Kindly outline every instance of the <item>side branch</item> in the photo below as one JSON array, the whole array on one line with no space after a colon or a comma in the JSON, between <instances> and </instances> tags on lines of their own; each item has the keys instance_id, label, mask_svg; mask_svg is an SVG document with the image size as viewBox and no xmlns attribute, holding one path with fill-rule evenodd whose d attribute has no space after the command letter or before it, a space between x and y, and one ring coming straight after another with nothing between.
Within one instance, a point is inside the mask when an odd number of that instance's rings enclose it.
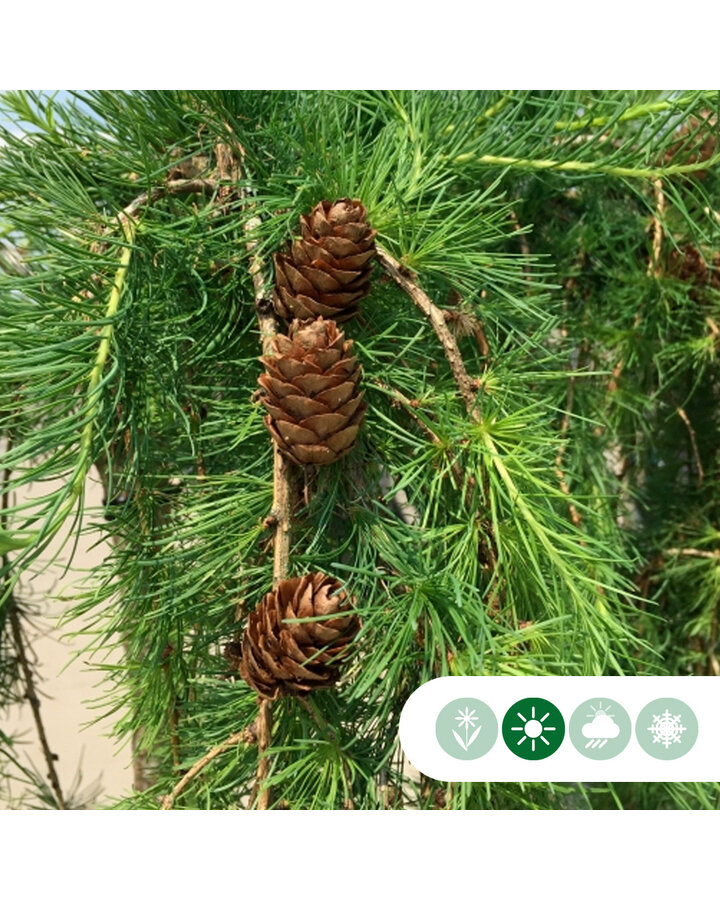
<instances>
[{"instance_id":1,"label":"side branch","mask_svg":"<svg viewBox=\"0 0 720 900\"><path fill-rule=\"evenodd\" d=\"M99 342L92 369L89 375L86 396L87 408L86 421L80 436L79 458L66 493L60 497L41 530L24 535L7 535L4 529L0 529L3 548L18 549L29 547L44 539L49 540L59 531L63 523L71 513L83 489L86 477L94 461L91 457L91 449L96 417L100 406L99 392L104 368L107 361L115 325L114 318L117 313L133 251L139 211L164 196L214 192L218 186L215 179L176 179L141 193L116 216L126 242L123 248L113 281L104 317L106 321L99 334ZM96 242L92 249L97 255L104 253L109 244L103 239ZM103 232L104 239L115 229L109 225ZM100 278L96 275L93 279L100 284Z\"/></svg>"},{"instance_id":2,"label":"side branch","mask_svg":"<svg viewBox=\"0 0 720 900\"><path fill-rule=\"evenodd\" d=\"M479 382L469 376L455 336L448 326L446 316L419 286L412 275L382 247L377 247L377 256L383 268L401 289L406 292L430 322L442 346L469 416L474 422L482 423L482 415L477 396ZM486 529L489 555L493 569L497 563L497 557L493 542L491 526L488 522ZM451 466L456 485L462 485L464 479L457 461L451 456ZM483 439L488 444L498 463L497 451L487 431ZM428 428L431 439L436 443L437 436ZM399 392L394 391L396 398L402 403ZM411 403L406 407L409 411L413 408ZM470 480L467 485L472 489L473 484Z\"/></svg>"},{"instance_id":3,"label":"side branch","mask_svg":"<svg viewBox=\"0 0 720 900\"><path fill-rule=\"evenodd\" d=\"M638 168L615 166L603 163L577 160L564 160L508 157L489 155L478 155L472 151L457 156L451 161L457 164L474 162L480 165L488 165L535 170L547 170L605 174L618 177L639 178L654 180L662 177L693 173L706 170L715 166L720 162L720 153L700 162L688 164L672 164L664 167L648 168Z\"/></svg>"},{"instance_id":4,"label":"side branch","mask_svg":"<svg viewBox=\"0 0 720 900\"><path fill-rule=\"evenodd\" d=\"M273 505L271 517L275 525L274 544L273 587L287 577L291 539L291 487L289 465L273 441ZM253 239L253 233L260 221L258 217L252 217L245 225L248 251L250 255L250 272L253 280L256 312L260 331L263 353L270 352L273 339L278 332L277 320L265 295L265 281L260 258L256 253L257 240ZM266 699L260 699L257 721L259 758L256 775L256 790L261 787L268 776L270 760L266 752L271 744L272 720L272 702ZM267 810L272 802L269 788L261 788L258 799L258 809Z\"/></svg>"},{"instance_id":5,"label":"side branch","mask_svg":"<svg viewBox=\"0 0 720 900\"><path fill-rule=\"evenodd\" d=\"M590 114L583 117L556 121L553 126L556 131L573 131L582 130L588 127L595 127L600 128L608 125L635 119L666 111L675 110L696 102L697 97L679 97L672 100L663 100L646 103L640 103L629 107L619 116L610 115L594 116ZM711 92L708 92L708 99L711 99ZM712 92L712 100L715 96L715 92Z\"/></svg>"},{"instance_id":6,"label":"side branch","mask_svg":"<svg viewBox=\"0 0 720 900\"><path fill-rule=\"evenodd\" d=\"M377 246L377 256L383 268L399 287L403 289L428 319L443 347L447 359L461 395L470 416L477 421L482 421L476 395L478 385L468 374L455 337L447 325L445 315L419 286L409 272L385 250Z\"/></svg>"},{"instance_id":7,"label":"side branch","mask_svg":"<svg viewBox=\"0 0 720 900\"><path fill-rule=\"evenodd\" d=\"M292 486L290 466L273 441L273 481L274 489L273 506L267 522L275 527L273 548L274 552L273 579L274 587L288 576L291 540L292 508ZM279 333L279 324L267 291L263 262L257 250L258 242L255 233L261 222L260 217L253 214L244 225L246 246L249 256L249 272L253 281L254 299L263 355L271 355L274 337ZM241 174L241 166L231 148L224 144L218 144L215 151L220 174L237 182ZM254 211L255 203L249 188L242 188L240 192L250 211ZM244 160L245 152L240 144L235 148L240 160Z\"/></svg>"},{"instance_id":8,"label":"side branch","mask_svg":"<svg viewBox=\"0 0 720 900\"><path fill-rule=\"evenodd\" d=\"M123 217L134 218L143 207L150 205L165 196L192 194L211 194L217 189L218 184L214 179L206 178L198 178L196 179L182 179L172 180L163 185L157 186L139 195L132 202L126 206L118 217L122 221Z\"/></svg>"}]
</instances>

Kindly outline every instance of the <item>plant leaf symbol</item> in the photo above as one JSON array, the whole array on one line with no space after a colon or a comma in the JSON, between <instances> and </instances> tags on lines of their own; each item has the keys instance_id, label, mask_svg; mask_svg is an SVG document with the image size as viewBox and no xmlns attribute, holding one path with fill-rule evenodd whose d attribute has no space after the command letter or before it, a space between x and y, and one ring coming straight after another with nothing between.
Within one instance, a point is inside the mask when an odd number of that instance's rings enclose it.
<instances>
[{"instance_id":1,"label":"plant leaf symbol","mask_svg":"<svg viewBox=\"0 0 720 900\"><path fill-rule=\"evenodd\" d=\"M466 751L471 746L477 737L482 727L483 726L479 726L473 733L469 739L467 744Z\"/></svg>"},{"instance_id":2,"label":"plant leaf symbol","mask_svg":"<svg viewBox=\"0 0 720 900\"><path fill-rule=\"evenodd\" d=\"M452 732L457 741L463 750L467 750L467 748L461 736L454 730Z\"/></svg>"}]
</instances>

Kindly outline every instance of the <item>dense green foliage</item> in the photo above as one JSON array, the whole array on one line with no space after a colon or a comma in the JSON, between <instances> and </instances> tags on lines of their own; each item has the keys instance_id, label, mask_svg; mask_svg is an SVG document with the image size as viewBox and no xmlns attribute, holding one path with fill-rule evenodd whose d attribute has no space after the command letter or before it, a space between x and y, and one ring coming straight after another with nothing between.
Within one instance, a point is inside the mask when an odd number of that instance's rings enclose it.
<instances>
[{"instance_id":1,"label":"dense green foliage","mask_svg":"<svg viewBox=\"0 0 720 900\"><path fill-rule=\"evenodd\" d=\"M0 131L0 365L6 506L1 533L5 608L23 607L22 583L63 521L81 529L85 480L95 464L106 481L112 552L66 609L67 625L87 636L87 659L106 673L108 707L125 709L118 737L134 733L157 767L152 786L121 801L126 808L154 808L192 763L256 717L255 694L231 674L222 650L272 582L272 546L263 524L272 504L272 451L255 392L260 344L246 241L248 220L261 217L253 233L271 280L271 256L296 234L298 218L322 198L360 197L382 246L403 263L447 316L476 387L479 418L469 417L435 331L409 298L378 268L360 316L345 327L363 363L368 415L356 449L337 465L308 474L293 537L292 575L319 568L341 578L355 598L364 624L338 689L314 695L310 709L288 699L276 703L270 778L275 804L291 808L419 806L425 808L720 807L718 785L438 785L406 775L397 743L398 715L410 691L441 674L718 674L718 500L720 285L720 146L717 93L557 92L365 93L89 92L62 106L39 94L6 94L1 102L17 128ZM257 768L257 747L240 742L211 762L175 805L229 809L247 802ZM166 193L139 207L136 226L122 228L116 216L140 195L187 173L215 180L208 193ZM19 691L12 637L6 626L0 649L0 693L8 702ZM239 185L223 182L214 166L218 141L245 150ZM62 486L27 506L12 497L27 483L60 477ZM124 666L104 667L102 655L112 644L123 647Z\"/></svg>"}]
</instances>

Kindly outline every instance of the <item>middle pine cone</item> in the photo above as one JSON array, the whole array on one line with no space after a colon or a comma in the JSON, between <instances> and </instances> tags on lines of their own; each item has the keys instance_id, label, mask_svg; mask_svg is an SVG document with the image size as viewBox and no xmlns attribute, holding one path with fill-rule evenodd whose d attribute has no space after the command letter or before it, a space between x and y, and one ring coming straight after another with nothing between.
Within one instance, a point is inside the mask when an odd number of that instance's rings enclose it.
<instances>
[{"instance_id":1,"label":"middle pine cone","mask_svg":"<svg viewBox=\"0 0 720 900\"><path fill-rule=\"evenodd\" d=\"M358 386L362 371L357 357L351 355L352 341L346 341L334 322L319 318L309 323L293 321L287 337L277 334L272 343L272 356L261 357L266 371L258 380L265 393L261 399L269 414L264 420L282 454L301 465L334 463L352 448L366 409Z\"/></svg>"}]
</instances>

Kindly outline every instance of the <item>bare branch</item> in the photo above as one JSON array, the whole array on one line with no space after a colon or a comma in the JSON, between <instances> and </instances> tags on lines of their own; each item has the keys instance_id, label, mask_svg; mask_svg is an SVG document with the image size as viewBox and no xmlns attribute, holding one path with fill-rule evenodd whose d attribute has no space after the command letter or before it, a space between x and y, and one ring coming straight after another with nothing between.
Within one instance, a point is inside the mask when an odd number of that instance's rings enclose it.
<instances>
[{"instance_id":1,"label":"bare branch","mask_svg":"<svg viewBox=\"0 0 720 900\"><path fill-rule=\"evenodd\" d=\"M271 790L263 785L269 774L270 766L270 760L267 753L271 743L271 736L273 720L272 713L272 701L265 699L260 699L257 719L258 749L259 758L256 773L256 778L253 796L258 795L257 806L258 810L267 810L271 803Z\"/></svg>"},{"instance_id":2,"label":"bare branch","mask_svg":"<svg viewBox=\"0 0 720 900\"><path fill-rule=\"evenodd\" d=\"M443 348L454 378L469 415L475 422L482 423L482 416L477 397L480 382L468 375L457 341L447 324L445 315L419 286L412 275L384 249L377 246L377 256L382 266L399 287L406 292L430 322ZM486 522L488 560L493 570L496 568L497 558L493 545L491 524ZM491 602L496 610L500 604L496 596ZM492 443L490 437L486 434L485 438ZM487 484L485 490L487 494Z\"/></svg>"},{"instance_id":3,"label":"bare branch","mask_svg":"<svg viewBox=\"0 0 720 900\"><path fill-rule=\"evenodd\" d=\"M555 473L559 481L561 490L568 499L567 506L571 520L577 528L582 524L582 518L575 505L570 499L570 492L563 467L563 460L567 444L567 434L569 430L570 417L574 400L575 375L571 375L569 380L566 404L560 427L561 441L559 445L555 460ZM567 337L564 329L563 337Z\"/></svg>"},{"instance_id":4,"label":"bare branch","mask_svg":"<svg viewBox=\"0 0 720 900\"><path fill-rule=\"evenodd\" d=\"M163 185L157 186L139 195L129 204L123 210L118 216L119 220L123 216L133 219L143 207L150 205L162 197L197 193L212 194L218 187L217 181L209 178L198 178L196 179L179 179L170 181Z\"/></svg>"},{"instance_id":5,"label":"bare branch","mask_svg":"<svg viewBox=\"0 0 720 900\"><path fill-rule=\"evenodd\" d=\"M676 556L684 556L708 559L716 559L720 560L720 550L706 551L694 548L669 548L664 551L667 555Z\"/></svg>"},{"instance_id":6,"label":"bare branch","mask_svg":"<svg viewBox=\"0 0 720 900\"><path fill-rule=\"evenodd\" d=\"M273 505L268 521L275 527L273 546L274 559L273 570L273 583L275 587L288 576L292 531L292 484L290 467L273 440L273 484L274 488ZM266 292L263 262L258 253L255 232L261 221L258 215L253 215L245 223L246 246L250 260L249 270L253 281L256 313L260 332L263 355L271 355L273 340L279 330L279 323ZM271 801L271 790L262 786L269 774L270 760L267 751L271 743L272 723L272 702L266 699L260 699L257 719L258 747L259 756L254 793L259 791L257 808L263 810L269 809ZM245 158L244 148L236 141L235 150L226 144L218 143L215 150L219 173L237 182L240 177ZM254 211L255 205L250 188L244 187L239 190L249 210Z\"/></svg>"},{"instance_id":7,"label":"bare branch","mask_svg":"<svg viewBox=\"0 0 720 900\"><path fill-rule=\"evenodd\" d=\"M696 434L691 422L684 409L680 406L676 411L688 429L690 440L697 469L698 487L701 487L704 477L704 471L700 457L699 451L696 438Z\"/></svg>"},{"instance_id":8,"label":"bare branch","mask_svg":"<svg viewBox=\"0 0 720 900\"><path fill-rule=\"evenodd\" d=\"M429 320L442 346L461 395L470 416L478 422L482 420L477 397L478 384L468 374L455 337L448 327L444 314L420 287L409 272L385 250L377 246L377 256L382 266L399 287L403 289Z\"/></svg>"},{"instance_id":9,"label":"bare branch","mask_svg":"<svg viewBox=\"0 0 720 900\"><path fill-rule=\"evenodd\" d=\"M40 701L35 688L33 674L25 650L25 641L17 607L11 597L9 601L9 618L15 647L25 680L26 696L31 708L39 740L48 769L48 776L59 807L63 810L67 808L54 762L56 758L50 748L45 728L40 712Z\"/></svg>"},{"instance_id":10,"label":"bare branch","mask_svg":"<svg viewBox=\"0 0 720 900\"><path fill-rule=\"evenodd\" d=\"M657 277L661 274L660 259L663 237L663 230L662 217L664 212L665 202L665 197L662 184L662 180L658 178L653 181L653 185L655 197L656 210L651 222L652 236L652 250L647 269L647 275L651 277Z\"/></svg>"},{"instance_id":11,"label":"bare branch","mask_svg":"<svg viewBox=\"0 0 720 900\"><path fill-rule=\"evenodd\" d=\"M198 774L214 759L230 748L240 743L250 744L256 742L256 738L253 725L230 736L226 740L209 751L185 773L169 794L165 796L162 802L161 809L166 810L172 809L175 801Z\"/></svg>"},{"instance_id":12,"label":"bare branch","mask_svg":"<svg viewBox=\"0 0 720 900\"><path fill-rule=\"evenodd\" d=\"M22 254L18 248L6 241L0 241L0 269L9 270L18 275L23 276L31 275L31 269L24 260Z\"/></svg>"},{"instance_id":13,"label":"bare branch","mask_svg":"<svg viewBox=\"0 0 720 900\"><path fill-rule=\"evenodd\" d=\"M59 807L64 810L66 805L55 763L56 757L51 750L40 711L41 703L36 690L33 672L25 650L25 640L19 611L12 592L10 592L6 601L16 654L24 676L26 697L30 705L42 751L48 768L48 776ZM4 468L2 478L3 488L0 518L0 527L5 528L10 495L7 489L12 475L10 468ZM12 446L12 434L7 434L5 452L9 452ZM3 571L9 571L9 559L6 554L2 559Z\"/></svg>"}]
</instances>

